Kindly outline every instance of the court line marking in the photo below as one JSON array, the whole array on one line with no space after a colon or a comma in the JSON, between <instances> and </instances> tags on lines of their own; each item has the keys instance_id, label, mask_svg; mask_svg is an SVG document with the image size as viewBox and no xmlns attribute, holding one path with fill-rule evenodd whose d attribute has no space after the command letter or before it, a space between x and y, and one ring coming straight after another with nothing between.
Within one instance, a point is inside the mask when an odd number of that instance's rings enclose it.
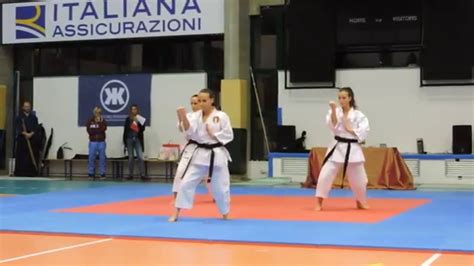
<instances>
[{"instance_id":1,"label":"court line marking","mask_svg":"<svg viewBox=\"0 0 474 266\"><path fill-rule=\"evenodd\" d=\"M422 266L429 266L441 256L443 254L437 253L435 254L434 254L429 258L420 265Z\"/></svg>"},{"instance_id":2,"label":"court line marking","mask_svg":"<svg viewBox=\"0 0 474 266\"><path fill-rule=\"evenodd\" d=\"M294 243L263 242L247 241L214 240L206 239L191 239L172 237L139 236L112 234L97 234L75 233L60 233L52 232L30 231L22 231L16 230L0 229L0 237L3 235L15 235L38 236L63 237L71 237L94 238L109 237L115 240L130 240L168 242L213 244L234 245L247 245L263 247L272 246L291 248L303 248L326 249L354 250L359 251L371 251L391 252L432 254L432 253L440 250L416 248L406 247L408 248L391 247L356 246L352 245L347 246L339 245L314 244ZM472 250L442 250L443 254L448 255L472 255L474 251Z\"/></svg>"},{"instance_id":3,"label":"court line marking","mask_svg":"<svg viewBox=\"0 0 474 266\"><path fill-rule=\"evenodd\" d=\"M2 260L0 260L0 263L5 263L19 260L42 255L53 253L76 248L98 244L106 242L113 240L113 238L106 238L108 239L104 239L92 241L74 245L64 247L55 249L48 250L40 252L30 254L11 258Z\"/></svg>"}]
</instances>

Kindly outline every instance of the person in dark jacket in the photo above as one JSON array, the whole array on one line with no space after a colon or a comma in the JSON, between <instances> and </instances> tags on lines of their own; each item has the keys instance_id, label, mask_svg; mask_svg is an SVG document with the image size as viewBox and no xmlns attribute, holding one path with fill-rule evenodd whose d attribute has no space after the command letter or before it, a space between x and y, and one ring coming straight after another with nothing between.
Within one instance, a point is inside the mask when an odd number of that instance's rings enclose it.
<instances>
[{"instance_id":1,"label":"person in dark jacket","mask_svg":"<svg viewBox=\"0 0 474 266\"><path fill-rule=\"evenodd\" d=\"M135 104L130 107L129 115L126 119L124 125L123 142L128 152L128 164L129 174L126 180L133 180L134 176L134 164L135 162L134 155L136 155L138 162L140 176L143 181L150 180L145 175L145 168L143 159L144 145L144 137L143 133L145 129L145 125L144 118L139 115L139 107Z\"/></svg>"},{"instance_id":2,"label":"person in dark jacket","mask_svg":"<svg viewBox=\"0 0 474 266\"><path fill-rule=\"evenodd\" d=\"M38 160L40 152L39 151L38 131L39 127L37 117L32 109L31 103L29 101L25 101L22 106L22 110L16 118L15 120L16 132L16 158L14 176L30 177L37 176L38 172Z\"/></svg>"},{"instance_id":3,"label":"person in dark jacket","mask_svg":"<svg viewBox=\"0 0 474 266\"><path fill-rule=\"evenodd\" d=\"M100 179L103 180L106 178L106 141L105 143L106 136L107 124L101 114L103 110L99 107L95 107L93 110L93 115L87 123L86 125L87 131L89 135L89 144L88 167L88 173L89 179L95 180L95 164L97 153L99 156L99 169Z\"/></svg>"}]
</instances>

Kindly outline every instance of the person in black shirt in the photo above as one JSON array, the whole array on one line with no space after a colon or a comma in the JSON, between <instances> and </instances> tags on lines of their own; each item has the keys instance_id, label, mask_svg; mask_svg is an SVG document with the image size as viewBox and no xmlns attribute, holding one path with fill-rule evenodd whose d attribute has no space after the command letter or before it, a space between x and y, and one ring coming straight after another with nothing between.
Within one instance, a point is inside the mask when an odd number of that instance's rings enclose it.
<instances>
[{"instance_id":1,"label":"person in black shirt","mask_svg":"<svg viewBox=\"0 0 474 266\"><path fill-rule=\"evenodd\" d=\"M126 118L124 126L123 142L128 151L128 162L129 176L125 179L129 180L133 180L134 172L134 151L136 152L136 156L138 161L140 174L142 181L146 181L150 179L145 176L145 170L143 158L144 144L144 138L143 133L145 129L145 125L139 122L139 107L135 104L130 107L129 116Z\"/></svg>"}]
</instances>

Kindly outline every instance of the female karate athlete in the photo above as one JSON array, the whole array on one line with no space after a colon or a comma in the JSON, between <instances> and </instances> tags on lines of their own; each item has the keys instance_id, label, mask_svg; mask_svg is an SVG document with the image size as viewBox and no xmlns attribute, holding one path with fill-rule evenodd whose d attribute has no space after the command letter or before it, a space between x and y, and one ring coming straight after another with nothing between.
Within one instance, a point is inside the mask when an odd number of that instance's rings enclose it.
<instances>
[{"instance_id":1,"label":"female karate athlete","mask_svg":"<svg viewBox=\"0 0 474 266\"><path fill-rule=\"evenodd\" d=\"M326 117L326 121L329 128L334 135L334 139L328 148L318 180L316 191L316 199L315 211L321 211L323 200L328 197L330 191L334 180L341 168L343 168L343 178L347 175L348 180L355 197L357 209L368 209L366 193L366 186L368 181L364 166L365 158L360 143L366 139L369 131L369 122L366 116L362 112L357 109L354 93L350 87L344 87L339 89L338 96L340 107L337 107L335 102L329 102L330 109Z\"/></svg>"},{"instance_id":2,"label":"female karate athlete","mask_svg":"<svg viewBox=\"0 0 474 266\"><path fill-rule=\"evenodd\" d=\"M228 168L228 163L231 159L230 154L224 146L233 140L233 131L228 115L214 107L214 93L208 89L202 89L199 94L201 109L193 114L189 120L186 115L186 110L182 107L177 110L179 116L186 134L193 140L197 147L192 153L188 154L189 158L184 158L190 161L184 171L185 173L180 185L175 204L176 209L173 214L169 219L170 223L178 220L179 214L181 209L192 209L196 187L205 176L211 178L212 192L218 208L223 218L227 220L230 210L230 176Z\"/></svg>"},{"instance_id":3,"label":"female karate athlete","mask_svg":"<svg viewBox=\"0 0 474 266\"><path fill-rule=\"evenodd\" d=\"M185 159L190 157L188 153L192 153L196 149L197 145L190 140L192 140L188 134L184 134L187 142L183 150L181 158L178 165L173 184L172 191L174 195L174 199L176 199L180 184L182 179L184 175L184 171L190 161ZM201 107L200 108L199 97L197 93L191 97L190 102L192 111L187 113L186 117L190 120L193 113L198 111ZM211 192L210 183L209 185L210 179L206 177L203 182L206 186L210 195L212 196ZM183 123L178 116L178 128L180 132L184 133Z\"/></svg>"}]
</instances>

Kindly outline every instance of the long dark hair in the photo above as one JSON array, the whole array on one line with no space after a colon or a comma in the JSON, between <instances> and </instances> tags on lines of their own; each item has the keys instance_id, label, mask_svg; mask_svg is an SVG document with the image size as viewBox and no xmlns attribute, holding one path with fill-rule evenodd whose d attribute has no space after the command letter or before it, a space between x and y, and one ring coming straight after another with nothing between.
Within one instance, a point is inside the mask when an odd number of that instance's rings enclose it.
<instances>
[{"instance_id":1,"label":"long dark hair","mask_svg":"<svg viewBox=\"0 0 474 266\"><path fill-rule=\"evenodd\" d=\"M350 102L350 107L357 109L357 106L354 93L351 87L341 87L339 90L339 92L346 92L351 99Z\"/></svg>"},{"instance_id":2,"label":"long dark hair","mask_svg":"<svg viewBox=\"0 0 474 266\"><path fill-rule=\"evenodd\" d=\"M212 106L216 107L215 106L215 95L214 91L213 91L210 89L207 88L200 90L199 94L200 93L207 93L209 96L209 98L214 100L214 103L213 101Z\"/></svg>"}]
</instances>

